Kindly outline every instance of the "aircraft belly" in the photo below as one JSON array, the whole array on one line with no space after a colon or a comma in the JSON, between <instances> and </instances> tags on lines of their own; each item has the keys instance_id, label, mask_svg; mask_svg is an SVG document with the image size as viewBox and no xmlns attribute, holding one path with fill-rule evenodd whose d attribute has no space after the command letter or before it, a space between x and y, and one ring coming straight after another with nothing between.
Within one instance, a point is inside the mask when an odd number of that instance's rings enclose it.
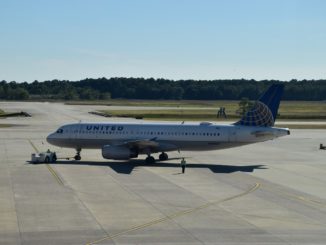
<instances>
[{"instance_id":1,"label":"aircraft belly","mask_svg":"<svg viewBox=\"0 0 326 245\"><path fill-rule=\"evenodd\" d=\"M99 149L103 147L104 145L108 145L111 144L111 141L99 139L58 139L55 141L55 145L62 147L74 148L89 149Z\"/></svg>"},{"instance_id":2,"label":"aircraft belly","mask_svg":"<svg viewBox=\"0 0 326 245\"><path fill-rule=\"evenodd\" d=\"M176 145L178 149L186 151L201 151L206 150L204 151L213 150L223 149L239 146L246 144L246 143L226 142L219 142L195 141L181 141L175 142L170 142L175 145Z\"/></svg>"},{"instance_id":3,"label":"aircraft belly","mask_svg":"<svg viewBox=\"0 0 326 245\"><path fill-rule=\"evenodd\" d=\"M158 148L154 149L151 149L151 152L165 152L177 150L192 151L214 150L223 149L240 146L248 144L249 143L237 142L228 142L206 141L157 141L159 144ZM105 145L112 145L121 143L121 142L104 139L56 139L55 145L62 147L72 148L91 149L101 149ZM140 152L141 155L144 152Z\"/></svg>"}]
</instances>

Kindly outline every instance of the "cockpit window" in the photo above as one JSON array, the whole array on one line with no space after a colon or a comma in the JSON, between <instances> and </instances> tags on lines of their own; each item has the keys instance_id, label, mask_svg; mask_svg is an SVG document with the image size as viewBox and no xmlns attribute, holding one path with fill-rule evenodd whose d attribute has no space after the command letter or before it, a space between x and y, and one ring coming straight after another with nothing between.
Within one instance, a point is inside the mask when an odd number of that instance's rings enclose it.
<instances>
[{"instance_id":1,"label":"cockpit window","mask_svg":"<svg viewBox=\"0 0 326 245\"><path fill-rule=\"evenodd\" d=\"M55 132L58 133L63 133L63 129L59 129Z\"/></svg>"}]
</instances>

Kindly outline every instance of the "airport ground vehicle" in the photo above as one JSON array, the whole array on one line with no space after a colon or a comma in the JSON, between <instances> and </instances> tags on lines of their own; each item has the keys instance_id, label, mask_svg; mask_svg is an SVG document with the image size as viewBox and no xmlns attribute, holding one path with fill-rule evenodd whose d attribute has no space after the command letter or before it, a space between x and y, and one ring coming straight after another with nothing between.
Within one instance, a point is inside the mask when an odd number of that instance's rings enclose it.
<instances>
[{"instance_id":1,"label":"airport ground vehicle","mask_svg":"<svg viewBox=\"0 0 326 245\"><path fill-rule=\"evenodd\" d=\"M31 158L31 163L35 164L40 163L45 163L56 162L57 158L56 153L48 150L47 152L36 153L32 153Z\"/></svg>"}]
</instances>

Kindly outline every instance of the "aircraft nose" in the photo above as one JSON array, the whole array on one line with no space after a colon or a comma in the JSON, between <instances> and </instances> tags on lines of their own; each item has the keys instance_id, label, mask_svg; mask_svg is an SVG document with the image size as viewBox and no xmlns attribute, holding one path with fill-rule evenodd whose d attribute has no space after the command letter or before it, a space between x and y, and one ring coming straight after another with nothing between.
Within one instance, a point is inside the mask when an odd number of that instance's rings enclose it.
<instances>
[{"instance_id":1,"label":"aircraft nose","mask_svg":"<svg viewBox=\"0 0 326 245\"><path fill-rule=\"evenodd\" d=\"M54 140L54 138L53 133L49 135L48 135L46 139L47 142L51 144L53 144Z\"/></svg>"}]
</instances>

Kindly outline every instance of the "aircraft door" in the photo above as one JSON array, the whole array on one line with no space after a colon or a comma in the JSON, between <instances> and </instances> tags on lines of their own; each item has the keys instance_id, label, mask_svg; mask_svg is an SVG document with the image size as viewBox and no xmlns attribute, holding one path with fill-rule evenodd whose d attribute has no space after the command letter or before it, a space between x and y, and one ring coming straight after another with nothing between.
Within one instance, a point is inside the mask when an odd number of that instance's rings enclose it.
<instances>
[{"instance_id":1,"label":"aircraft door","mask_svg":"<svg viewBox=\"0 0 326 245\"><path fill-rule=\"evenodd\" d=\"M72 140L79 139L81 134L81 126L79 123L78 125L74 125L71 129L71 135L70 135Z\"/></svg>"}]
</instances>

